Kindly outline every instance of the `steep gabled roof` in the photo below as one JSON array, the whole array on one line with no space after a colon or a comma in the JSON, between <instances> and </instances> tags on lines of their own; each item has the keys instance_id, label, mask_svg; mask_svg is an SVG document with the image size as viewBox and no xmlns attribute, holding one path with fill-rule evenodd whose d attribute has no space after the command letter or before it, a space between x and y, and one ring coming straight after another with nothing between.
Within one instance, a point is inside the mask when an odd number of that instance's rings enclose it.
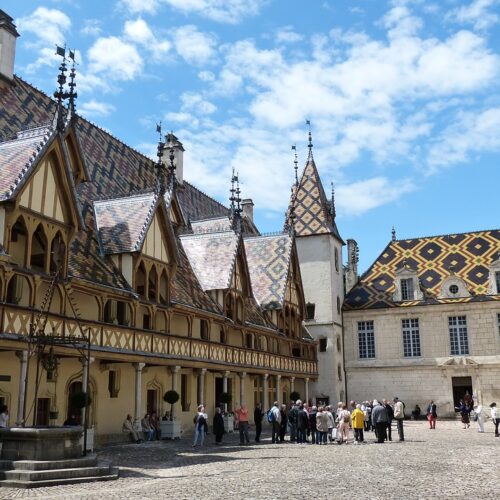
<instances>
[{"instance_id":1,"label":"steep gabled roof","mask_svg":"<svg viewBox=\"0 0 500 500\"><path fill-rule=\"evenodd\" d=\"M245 238L244 242L253 293L259 305L264 309L280 309L283 305L290 264L291 254L293 242L293 238L287 234L282 234L278 235Z\"/></svg>"},{"instance_id":2,"label":"steep gabled roof","mask_svg":"<svg viewBox=\"0 0 500 500\"><path fill-rule=\"evenodd\" d=\"M500 250L500 230L491 230L392 241L348 294L343 305L346 310L372 308L378 308L458 301L500 300L500 295L488 295L489 279L489 268L498 257ZM424 299L419 301L394 302L392 298L395 291L396 272L405 267L417 272ZM443 281L453 275L464 281L471 296L454 299L443 299L438 297Z\"/></svg>"},{"instance_id":3,"label":"steep gabled roof","mask_svg":"<svg viewBox=\"0 0 500 500\"><path fill-rule=\"evenodd\" d=\"M197 278L201 285L203 291L214 290L221 290L229 288L231 279L233 275L234 266L239 244L239 236L232 231L217 233L211 233L191 235L184 235L180 237L181 243Z\"/></svg>"},{"instance_id":4,"label":"steep gabled roof","mask_svg":"<svg viewBox=\"0 0 500 500\"><path fill-rule=\"evenodd\" d=\"M327 198L316 166L312 154L310 154L302 175L297 186L293 189L287 214L289 223L292 207L295 215L295 221L294 226L295 232L298 237L324 234L331 234L343 243L330 210L331 205Z\"/></svg>"},{"instance_id":5,"label":"steep gabled roof","mask_svg":"<svg viewBox=\"0 0 500 500\"><path fill-rule=\"evenodd\" d=\"M219 217L228 217L229 209L188 182L183 180L183 183L177 186L177 196L179 200L186 218L189 222L193 221Z\"/></svg>"},{"instance_id":6,"label":"steep gabled roof","mask_svg":"<svg viewBox=\"0 0 500 500\"><path fill-rule=\"evenodd\" d=\"M216 232L229 231L233 230L233 225L230 218L227 214L226 216L194 221L191 222L191 229L194 234L212 233ZM242 218L242 234L245 236L257 236L260 234L253 221L244 216Z\"/></svg>"}]
</instances>

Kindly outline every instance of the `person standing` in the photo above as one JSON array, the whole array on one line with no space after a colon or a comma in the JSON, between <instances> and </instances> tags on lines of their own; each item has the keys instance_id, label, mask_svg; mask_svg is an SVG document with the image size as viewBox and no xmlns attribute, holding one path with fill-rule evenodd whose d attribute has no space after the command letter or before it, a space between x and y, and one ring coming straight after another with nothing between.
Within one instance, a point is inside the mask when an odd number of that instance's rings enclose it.
<instances>
[{"instance_id":1,"label":"person standing","mask_svg":"<svg viewBox=\"0 0 500 500\"><path fill-rule=\"evenodd\" d=\"M292 402L292 403L287 415L288 423L290 430L290 442L295 442L297 438L297 431L298 411L298 406L296 402Z\"/></svg>"},{"instance_id":2,"label":"person standing","mask_svg":"<svg viewBox=\"0 0 500 500\"><path fill-rule=\"evenodd\" d=\"M428 405L426 415L427 413L427 418L429 422L429 428L431 429L435 429L436 422L437 416L437 407L433 400L431 400Z\"/></svg>"},{"instance_id":3,"label":"person standing","mask_svg":"<svg viewBox=\"0 0 500 500\"><path fill-rule=\"evenodd\" d=\"M308 416L309 419L309 423L308 427L310 431L311 437L311 442L312 444L316 444L316 436L317 432L316 423L317 408L316 406L312 406L311 410Z\"/></svg>"},{"instance_id":4,"label":"person standing","mask_svg":"<svg viewBox=\"0 0 500 500\"><path fill-rule=\"evenodd\" d=\"M351 415L345 404L343 404L341 412L339 414L339 437L338 441L340 445L345 442L347 445L349 441L349 431L351 423Z\"/></svg>"},{"instance_id":5,"label":"person standing","mask_svg":"<svg viewBox=\"0 0 500 500\"><path fill-rule=\"evenodd\" d=\"M405 414L404 413L404 404L400 401L398 397L394 397L394 418L397 423L397 428L399 437L399 441L404 441L404 432L403 423Z\"/></svg>"},{"instance_id":6,"label":"person standing","mask_svg":"<svg viewBox=\"0 0 500 500\"><path fill-rule=\"evenodd\" d=\"M238 424L240 443L239 445L250 444L248 428L249 430L249 414L247 406L243 403L240 407L236 408L234 413L237 415L239 424Z\"/></svg>"},{"instance_id":7,"label":"person standing","mask_svg":"<svg viewBox=\"0 0 500 500\"><path fill-rule=\"evenodd\" d=\"M371 413L372 424L375 430L376 435L377 439L377 443L384 443L387 437L386 433L388 417L386 408L380 403L376 400L373 400L372 412Z\"/></svg>"},{"instance_id":8,"label":"person standing","mask_svg":"<svg viewBox=\"0 0 500 500\"><path fill-rule=\"evenodd\" d=\"M307 412L304 408L304 405L300 405L297 412L297 443L306 443L306 433L308 425L308 419L309 417Z\"/></svg>"},{"instance_id":9,"label":"person standing","mask_svg":"<svg viewBox=\"0 0 500 500\"><path fill-rule=\"evenodd\" d=\"M279 439L281 443L283 443L285 439L285 434L286 436L288 422L287 415L287 409L285 404L282 404L280 410L281 419L280 426L280 430Z\"/></svg>"},{"instance_id":10,"label":"person standing","mask_svg":"<svg viewBox=\"0 0 500 500\"><path fill-rule=\"evenodd\" d=\"M195 430L193 444L192 446L195 447L198 445L203 446L205 434L205 427L207 423L204 405L198 405L198 411L194 418Z\"/></svg>"},{"instance_id":11,"label":"person standing","mask_svg":"<svg viewBox=\"0 0 500 500\"><path fill-rule=\"evenodd\" d=\"M329 443L333 442L333 429L336 428L336 417L333 415L331 406L326 406L325 410L324 408L324 413L326 413L328 420L328 424L327 437Z\"/></svg>"},{"instance_id":12,"label":"person standing","mask_svg":"<svg viewBox=\"0 0 500 500\"><path fill-rule=\"evenodd\" d=\"M258 403L255 408L254 411L254 420L256 432L255 437L255 442L259 443L262 430L262 421L264 414L262 410L262 406L261 403Z\"/></svg>"},{"instance_id":13,"label":"person standing","mask_svg":"<svg viewBox=\"0 0 500 500\"><path fill-rule=\"evenodd\" d=\"M497 408L497 406L495 402L494 402L490 404L491 418L493 423L495 427L495 437L499 437L499 433L498 429L500 422L500 413Z\"/></svg>"},{"instance_id":14,"label":"person standing","mask_svg":"<svg viewBox=\"0 0 500 500\"><path fill-rule=\"evenodd\" d=\"M271 414L272 436L272 443L279 443L279 439L281 427L281 413L279 403L275 401L271 410L270 409Z\"/></svg>"},{"instance_id":15,"label":"person standing","mask_svg":"<svg viewBox=\"0 0 500 500\"><path fill-rule=\"evenodd\" d=\"M220 407L216 407L214 416L213 421L213 430L215 437L215 441L216 445L222 444L222 439L224 432L224 421Z\"/></svg>"},{"instance_id":16,"label":"person standing","mask_svg":"<svg viewBox=\"0 0 500 500\"><path fill-rule=\"evenodd\" d=\"M484 433L484 427L485 413L482 404L478 402L477 406L474 408L475 414L475 420L477 421L478 425L478 432L483 433Z\"/></svg>"},{"instance_id":17,"label":"person standing","mask_svg":"<svg viewBox=\"0 0 500 500\"><path fill-rule=\"evenodd\" d=\"M9 417L8 406L3 404L0 408L0 428L4 428L5 429L9 428Z\"/></svg>"},{"instance_id":18,"label":"person standing","mask_svg":"<svg viewBox=\"0 0 500 500\"><path fill-rule=\"evenodd\" d=\"M364 419L365 415L361 408L361 404L357 404L355 410L351 413L352 426L354 434L354 444L359 444L364 442Z\"/></svg>"},{"instance_id":19,"label":"person standing","mask_svg":"<svg viewBox=\"0 0 500 500\"><path fill-rule=\"evenodd\" d=\"M387 424L387 432L388 440L392 442L392 422L394 418L394 412L393 408L388 400L383 400L383 404L387 412L388 421Z\"/></svg>"},{"instance_id":20,"label":"person standing","mask_svg":"<svg viewBox=\"0 0 500 500\"><path fill-rule=\"evenodd\" d=\"M464 426L463 429L469 428L470 426L470 417L471 407L462 400L460 400L459 405L459 406L455 408L460 412L461 416L461 421Z\"/></svg>"},{"instance_id":21,"label":"person standing","mask_svg":"<svg viewBox=\"0 0 500 500\"><path fill-rule=\"evenodd\" d=\"M325 412L323 407L319 407L316 416L316 430L317 428L316 444L327 444L327 436L329 419L327 413Z\"/></svg>"}]
</instances>

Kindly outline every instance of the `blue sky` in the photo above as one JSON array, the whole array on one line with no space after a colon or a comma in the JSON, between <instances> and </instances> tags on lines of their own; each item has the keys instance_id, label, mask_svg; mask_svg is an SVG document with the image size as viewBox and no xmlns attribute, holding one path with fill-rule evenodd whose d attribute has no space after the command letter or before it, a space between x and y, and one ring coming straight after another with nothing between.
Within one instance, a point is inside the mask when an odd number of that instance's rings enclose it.
<instances>
[{"instance_id":1,"label":"blue sky","mask_svg":"<svg viewBox=\"0 0 500 500\"><path fill-rule=\"evenodd\" d=\"M155 123L161 119L165 131L172 129L185 145L185 177L206 192L226 203L232 167L239 171L243 195L254 199L257 222L263 232L281 228L293 177L291 145L296 143L301 167L307 155L307 118L311 121L316 162L328 194L332 180L335 184L339 229L344 239L355 238L360 246L360 269L365 270L389 241L393 224L400 238L498 228L498 188L500 181L500 0L397 0L329 1L269 0L71 0L22 1L3 0L2 8L14 18L22 37L18 39L16 73L48 93L54 92L58 64L53 45L65 43L79 54L77 110L84 116L147 154L155 154Z\"/></svg>"}]
</instances>

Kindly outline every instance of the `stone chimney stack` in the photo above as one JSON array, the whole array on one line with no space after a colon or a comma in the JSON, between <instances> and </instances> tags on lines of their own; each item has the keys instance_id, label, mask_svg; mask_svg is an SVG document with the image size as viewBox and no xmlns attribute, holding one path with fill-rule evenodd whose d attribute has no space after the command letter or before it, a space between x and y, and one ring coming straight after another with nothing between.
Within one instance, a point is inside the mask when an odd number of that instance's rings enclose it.
<instances>
[{"instance_id":1,"label":"stone chimney stack","mask_svg":"<svg viewBox=\"0 0 500 500\"><path fill-rule=\"evenodd\" d=\"M16 27L13 23L13 19L0 8L0 80L7 81L9 84L13 82L16 45L16 39L20 36L16 29Z\"/></svg>"},{"instance_id":2,"label":"stone chimney stack","mask_svg":"<svg viewBox=\"0 0 500 500\"><path fill-rule=\"evenodd\" d=\"M174 165L176 166L175 173L178 184L183 184L183 154L185 150L182 144L172 132L166 135L166 143L164 153L163 160L168 167L170 163L169 157L170 153L170 148L174 147L173 148L174 152Z\"/></svg>"},{"instance_id":3,"label":"stone chimney stack","mask_svg":"<svg viewBox=\"0 0 500 500\"><path fill-rule=\"evenodd\" d=\"M243 218L244 217L245 217L251 221L252 223L253 221L253 210L254 204L252 199L245 199L241 202Z\"/></svg>"},{"instance_id":4,"label":"stone chimney stack","mask_svg":"<svg viewBox=\"0 0 500 500\"><path fill-rule=\"evenodd\" d=\"M346 294L355 286L358 280L358 269L359 251L357 243L354 239L347 239L348 263L348 267L346 275Z\"/></svg>"}]
</instances>

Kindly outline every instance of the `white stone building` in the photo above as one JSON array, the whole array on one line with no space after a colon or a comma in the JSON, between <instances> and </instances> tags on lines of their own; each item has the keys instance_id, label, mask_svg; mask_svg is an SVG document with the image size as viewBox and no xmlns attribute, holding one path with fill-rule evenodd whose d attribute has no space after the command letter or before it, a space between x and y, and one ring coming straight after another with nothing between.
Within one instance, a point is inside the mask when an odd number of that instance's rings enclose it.
<instances>
[{"instance_id":1,"label":"white stone building","mask_svg":"<svg viewBox=\"0 0 500 500\"><path fill-rule=\"evenodd\" d=\"M424 410L430 398L437 402L439 416L450 416L454 414L454 407L467 391L485 404L500 400L500 230L491 230L461 234L403 240L393 239L369 269L348 292L344 306L344 331L347 395L349 399L362 400L397 396L405 402L408 412L418 404ZM352 284L357 251L355 242L349 241L349 269L346 282Z\"/></svg>"}]
</instances>

